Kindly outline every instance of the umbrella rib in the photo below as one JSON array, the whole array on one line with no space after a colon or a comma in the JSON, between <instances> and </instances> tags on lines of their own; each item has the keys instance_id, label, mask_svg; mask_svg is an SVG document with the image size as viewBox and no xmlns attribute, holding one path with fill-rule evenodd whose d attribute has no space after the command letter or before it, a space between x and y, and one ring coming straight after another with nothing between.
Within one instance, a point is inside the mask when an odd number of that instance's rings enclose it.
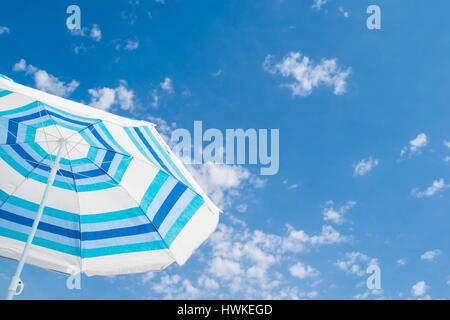
<instances>
[{"instance_id":1,"label":"umbrella rib","mask_svg":"<svg viewBox=\"0 0 450 320\"><path fill-rule=\"evenodd\" d=\"M13 196L22 185L27 181L29 177L38 167L42 165L42 164L46 159L50 157L50 154L46 154L48 155L45 157L31 170L30 171L23 180L14 190L11 194L8 195L4 202L0 205L0 210L3 206L3 205L7 203L11 196ZM53 153L57 148L57 147L51 152Z\"/></svg>"},{"instance_id":2,"label":"umbrella rib","mask_svg":"<svg viewBox=\"0 0 450 320\"><path fill-rule=\"evenodd\" d=\"M40 122L42 130L43 130L45 138L46 146L47 144L47 149L50 150L49 143L48 143L49 141L45 127L43 124L44 124L42 115L42 111L46 112L49 117L50 117L48 113L44 107L42 106L40 101L38 101L38 107L42 107L39 109L39 113L41 122ZM52 120L51 117L50 119ZM54 120L53 121L54 123Z\"/></svg>"},{"instance_id":3,"label":"umbrella rib","mask_svg":"<svg viewBox=\"0 0 450 320\"><path fill-rule=\"evenodd\" d=\"M83 143L82 141L84 140L81 140L75 144L71 150L77 146L80 145L90 146L89 147L97 149L102 150L113 152L117 154L122 155L128 157L133 157L132 155L123 153L115 150L102 147L94 146L91 145L87 143ZM78 149L77 150L81 153Z\"/></svg>"},{"instance_id":4,"label":"umbrella rib","mask_svg":"<svg viewBox=\"0 0 450 320\"><path fill-rule=\"evenodd\" d=\"M80 239L80 271L81 273L83 268L82 253L82 246L81 217L81 205L78 193L78 190L75 178L71 158L70 160L70 155L69 153L67 144L65 144L65 146L67 154L67 159L69 163L71 170L74 188L75 188L75 196L77 201L78 209L78 217L79 225L80 233L79 231ZM74 147L70 150L72 150L76 147Z\"/></svg>"},{"instance_id":5,"label":"umbrella rib","mask_svg":"<svg viewBox=\"0 0 450 320\"><path fill-rule=\"evenodd\" d=\"M32 125L21 122L18 122L14 120L9 118L3 117L4 118L11 122L13 122L17 124L18 125L23 125L27 127L29 127L36 130L40 129L38 128L37 128ZM8 132L8 133L15 137L17 140L17 136L10 131L9 129L4 126L1 127L5 128ZM51 136L51 137L59 139L60 138L51 134L47 133L46 135ZM43 126L42 128L44 128ZM44 132L45 134L45 131Z\"/></svg>"},{"instance_id":6,"label":"umbrella rib","mask_svg":"<svg viewBox=\"0 0 450 320\"><path fill-rule=\"evenodd\" d=\"M102 120L98 120L97 122L93 123L78 131L77 131L68 137L66 140L68 140L74 136L74 135L78 133L79 134L85 130L97 124L102 122Z\"/></svg>"}]
</instances>

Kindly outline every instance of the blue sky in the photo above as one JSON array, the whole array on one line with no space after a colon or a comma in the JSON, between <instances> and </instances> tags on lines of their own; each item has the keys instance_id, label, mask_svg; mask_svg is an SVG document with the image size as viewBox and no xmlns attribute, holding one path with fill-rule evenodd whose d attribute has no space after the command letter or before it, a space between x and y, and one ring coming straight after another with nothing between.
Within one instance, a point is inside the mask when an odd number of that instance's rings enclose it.
<instances>
[{"instance_id":1,"label":"blue sky","mask_svg":"<svg viewBox=\"0 0 450 320\"><path fill-rule=\"evenodd\" d=\"M327 0L319 6L314 0L209 1L141 0L137 1L39 1L7 2L0 12L0 72L21 83L54 93L125 116L153 121L168 138L175 128L193 129L193 120L202 120L204 128L280 129L280 170L275 176L259 176L259 165L225 166L210 163L190 168L214 199L224 210L218 230L182 267L174 265L159 273L109 277L82 277L82 290L67 290L65 276L26 265L22 277L26 287L20 299L134 299L189 298L379 299L450 298L450 174L449 85L450 81L448 1L369 0ZM81 9L81 32L73 33L66 28L66 7L76 3ZM381 31L366 28L367 7L373 3L381 8ZM366 286L368 264L377 264L381 271L381 290L369 290ZM2 259L0 263L0 286L5 292L16 263Z\"/></svg>"}]
</instances>

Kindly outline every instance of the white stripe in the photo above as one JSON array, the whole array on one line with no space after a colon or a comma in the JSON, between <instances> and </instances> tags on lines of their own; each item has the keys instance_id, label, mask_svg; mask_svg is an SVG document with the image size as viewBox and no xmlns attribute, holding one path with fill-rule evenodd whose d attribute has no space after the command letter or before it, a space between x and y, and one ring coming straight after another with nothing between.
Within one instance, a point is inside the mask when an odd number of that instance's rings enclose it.
<instances>
[{"instance_id":1,"label":"white stripe","mask_svg":"<svg viewBox=\"0 0 450 320\"><path fill-rule=\"evenodd\" d=\"M119 211L127 209L136 207L137 205L136 201L134 201L122 187L118 186L112 188L101 190L86 192L82 192L78 193L79 199L80 204L81 214L86 215Z\"/></svg>"},{"instance_id":2,"label":"white stripe","mask_svg":"<svg viewBox=\"0 0 450 320\"><path fill-rule=\"evenodd\" d=\"M192 254L215 230L219 221L219 214L211 212L206 204L203 204L178 235L172 243L169 249L174 256L179 265L183 265Z\"/></svg>"},{"instance_id":3,"label":"white stripe","mask_svg":"<svg viewBox=\"0 0 450 320\"><path fill-rule=\"evenodd\" d=\"M31 246L26 263L45 269L52 270L68 274L78 273L80 270L81 262L81 258L38 246ZM23 250L24 242L0 236L0 256L19 261Z\"/></svg>"},{"instance_id":4,"label":"white stripe","mask_svg":"<svg viewBox=\"0 0 450 320\"><path fill-rule=\"evenodd\" d=\"M158 250L142 252L131 253L83 259L83 271L88 276L100 275L105 276L120 274L126 274L161 271L174 262L174 260L166 248L162 250Z\"/></svg>"},{"instance_id":5,"label":"white stripe","mask_svg":"<svg viewBox=\"0 0 450 320\"><path fill-rule=\"evenodd\" d=\"M5 111L13 109L27 105L35 101L36 99L29 97L16 93L12 93L0 98L0 111Z\"/></svg>"},{"instance_id":6,"label":"white stripe","mask_svg":"<svg viewBox=\"0 0 450 320\"><path fill-rule=\"evenodd\" d=\"M133 159L130 164L122 179L121 184L127 191L136 202L140 203L143 197L149 186L155 177L159 170L159 169L151 165L147 162L142 161L138 159Z\"/></svg>"}]
</instances>

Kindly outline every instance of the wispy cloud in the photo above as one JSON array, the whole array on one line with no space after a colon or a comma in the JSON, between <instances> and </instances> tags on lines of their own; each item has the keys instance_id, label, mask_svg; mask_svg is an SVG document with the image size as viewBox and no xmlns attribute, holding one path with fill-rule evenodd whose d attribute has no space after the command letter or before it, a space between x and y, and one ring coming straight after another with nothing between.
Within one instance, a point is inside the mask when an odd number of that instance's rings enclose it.
<instances>
[{"instance_id":1,"label":"wispy cloud","mask_svg":"<svg viewBox=\"0 0 450 320\"><path fill-rule=\"evenodd\" d=\"M378 260L375 258L371 258L367 255L360 252L354 251L355 252L346 253L346 260L339 260L335 263L338 268L343 271L349 274L353 274L361 277L365 275L367 267L371 265L378 265Z\"/></svg>"},{"instance_id":2,"label":"wispy cloud","mask_svg":"<svg viewBox=\"0 0 450 320\"><path fill-rule=\"evenodd\" d=\"M426 291L428 290L428 286L427 286L425 281L419 281L414 285L412 286L412 290L413 296L417 297L421 297L425 295Z\"/></svg>"},{"instance_id":3,"label":"wispy cloud","mask_svg":"<svg viewBox=\"0 0 450 320\"><path fill-rule=\"evenodd\" d=\"M210 162L206 163L201 165L189 165L188 168L196 179L204 188L214 202L221 208L225 210L231 208L241 197L244 190L248 191L255 188L255 180L261 179L253 174L246 168L236 165L231 165L217 164Z\"/></svg>"},{"instance_id":4,"label":"wispy cloud","mask_svg":"<svg viewBox=\"0 0 450 320\"><path fill-rule=\"evenodd\" d=\"M344 205L340 207L336 208L334 208L334 202L332 201L328 201L325 208L322 210L322 214L325 221L330 221L339 224L343 223L345 213L356 205L356 201L349 201Z\"/></svg>"},{"instance_id":5,"label":"wispy cloud","mask_svg":"<svg viewBox=\"0 0 450 320\"><path fill-rule=\"evenodd\" d=\"M438 179L440 180L434 180L431 186L427 187L424 191L418 191L417 188L413 190L412 190L411 194L417 197L417 198L430 197L443 190L446 186L443 178Z\"/></svg>"},{"instance_id":6,"label":"wispy cloud","mask_svg":"<svg viewBox=\"0 0 450 320\"><path fill-rule=\"evenodd\" d=\"M16 72L20 72L25 71L25 74L33 76L36 88L43 91L57 95L63 97L68 97L79 85L79 81L73 80L68 83L63 82L56 77L44 70L39 69L31 64L27 64L25 59L20 59L20 61L15 64L12 69Z\"/></svg>"},{"instance_id":7,"label":"wispy cloud","mask_svg":"<svg viewBox=\"0 0 450 320\"><path fill-rule=\"evenodd\" d=\"M151 96L152 94L152 99L151 106L154 108L158 108L160 103L161 96L164 95L169 95L174 94L175 91L173 86L173 82L171 78L167 77L165 77L164 81L159 84L159 87L154 88L152 91Z\"/></svg>"},{"instance_id":8,"label":"wispy cloud","mask_svg":"<svg viewBox=\"0 0 450 320\"><path fill-rule=\"evenodd\" d=\"M349 12L342 7L340 7L338 8L339 12L341 12L344 17L347 18L349 17Z\"/></svg>"},{"instance_id":9,"label":"wispy cloud","mask_svg":"<svg viewBox=\"0 0 450 320\"><path fill-rule=\"evenodd\" d=\"M438 249L436 249L428 251L421 255L421 260L433 261L434 259L442 253L442 251Z\"/></svg>"},{"instance_id":10,"label":"wispy cloud","mask_svg":"<svg viewBox=\"0 0 450 320\"><path fill-rule=\"evenodd\" d=\"M132 110L134 107L134 99L135 97L133 89L128 89L127 81L121 80L119 83L118 87L114 88L102 87L104 88L92 88L88 90L88 91L91 96L91 100L90 105L97 108L104 110L109 110L112 106L117 105L123 110Z\"/></svg>"},{"instance_id":11,"label":"wispy cloud","mask_svg":"<svg viewBox=\"0 0 450 320\"><path fill-rule=\"evenodd\" d=\"M117 50L121 50L131 51L135 50L139 47L139 43L137 39L128 39L121 41L119 40L113 41L118 43L115 45L115 49Z\"/></svg>"},{"instance_id":12,"label":"wispy cloud","mask_svg":"<svg viewBox=\"0 0 450 320\"><path fill-rule=\"evenodd\" d=\"M367 158L369 159L363 159L354 166L354 171L353 175L354 177L359 176L363 176L367 173L369 172L379 164L379 160L375 159L372 159L372 157Z\"/></svg>"},{"instance_id":13,"label":"wispy cloud","mask_svg":"<svg viewBox=\"0 0 450 320\"><path fill-rule=\"evenodd\" d=\"M450 150L450 142L446 140L444 140L443 145L448 148L449 152ZM450 156L446 156L444 159L445 162L449 162L450 160Z\"/></svg>"},{"instance_id":14,"label":"wispy cloud","mask_svg":"<svg viewBox=\"0 0 450 320\"><path fill-rule=\"evenodd\" d=\"M75 29L69 30L71 34L75 36L88 37L92 39L97 42L101 41L102 36L102 32L100 28L97 24L93 24L92 28L84 27L79 29Z\"/></svg>"},{"instance_id":15,"label":"wispy cloud","mask_svg":"<svg viewBox=\"0 0 450 320\"><path fill-rule=\"evenodd\" d=\"M398 259L397 261L397 265L398 264L402 266L406 265L407 264L407 260L404 258L400 259Z\"/></svg>"},{"instance_id":16,"label":"wispy cloud","mask_svg":"<svg viewBox=\"0 0 450 320\"><path fill-rule=\"evenodd\" d=\"M346 80L351 71L351 67L343 70L337 65L337 59L322 59L320 63L316 64L312 63L307 55L302 57L301 52L290 52L280 63L273 64L273 55L267 55L263 64L263 69L270 74L279 74L285 77L290 77L294 78L294 82L281 84L281 86L291 89L293 97L295 95L306 96L312 93L313 88L323 85L334 87L334 95L340 95L346 92Z\"/></svg>"},{"instance_id":17,"label":"wispy cloud","mask_svg":"<svg viewBox=\"0 0 450 320\"><path fill-rule=\"evenodd\" d=\"M417 137L410 141L408 146L403 147L400 153L400 156L405 156L403 155L409 154L410 156L417 153L421 153L421 151L428 143L428 139L425 133L421 133L417 135Z\"/></svg>"},{"instance_id":18,"label":"wispy cloud","mask_svg":"<svg viewBox=\"0 0 450 320\"><path fill-rule=\"evenodd\" d=\"M221 75L222 73L222 69L220 69L211 75L214 77L217 77Z\"/></svg>"},{"instance_id":19,"label":"wispy cloud","mask_svg":"<svg viewBox=\"0 0 450 320\"><path fill-rule=\"evenodd\" d=\"M301 262L299 262L289 268L289 270L292 276L302 279L314 277L320 276L320 272L316 269L308 265L305 265Z\"/></svg>"},{"instance_id":20,"label":"wispy cloud","mask_svg":"<svg viewBox=\"0 0 450 320\"><path fill-rule=\"evenodd\" d=\"M10 33L10 29L8 27L4 26L0 26L0 35L4 34L8 34Z\"/></svg>"},{"instance_id":21,"label":"wispy cloud","mask_svg":"<svg viewBox=\"0 0 450 320\"><path fill-rule=\"evenodd\" d=\"M313 0L314 4L313 2L312 8L320 10L321 7L329 1L327 0Z\"/></svg>"},{"instance_id":22,"label":"wispy cloud","mask_svg":"<svg viewBox=\"0 0 450 320\"><path fill-rule=\"evenodd\" d=\"M168 93L173 93L174 91L172 83L172 80L168 77L166 77L163 82L160 83L161 89Z\"/></svg>"}]
</instances>

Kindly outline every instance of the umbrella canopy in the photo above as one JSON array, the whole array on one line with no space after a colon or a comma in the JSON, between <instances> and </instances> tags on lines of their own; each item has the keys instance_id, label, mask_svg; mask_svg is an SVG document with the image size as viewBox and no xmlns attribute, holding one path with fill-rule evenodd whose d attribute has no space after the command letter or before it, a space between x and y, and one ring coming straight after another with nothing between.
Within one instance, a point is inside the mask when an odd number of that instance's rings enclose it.
<instances>
[{"instance_id":1,"label":"umbrella canopy","mask_svg":"<svg viewBox=\"0 0 450 320\"><path fill-rule=\"evenodd\" d=\"M175 261L180 265L184 264L194 251L217 227L220 211L211 201L179 160L172 152L150 122L128 119L21 85L6 77L0 78L0 256L16 260L20 259L40 206L45 201L45 205L25 263L68 274L82 272L88 275L111 275L162 270ZM51 174L52 170L56 172L53 184ZM49 193L45 192L48 182L51 186Z\"/></svg>"}]
</instances>

